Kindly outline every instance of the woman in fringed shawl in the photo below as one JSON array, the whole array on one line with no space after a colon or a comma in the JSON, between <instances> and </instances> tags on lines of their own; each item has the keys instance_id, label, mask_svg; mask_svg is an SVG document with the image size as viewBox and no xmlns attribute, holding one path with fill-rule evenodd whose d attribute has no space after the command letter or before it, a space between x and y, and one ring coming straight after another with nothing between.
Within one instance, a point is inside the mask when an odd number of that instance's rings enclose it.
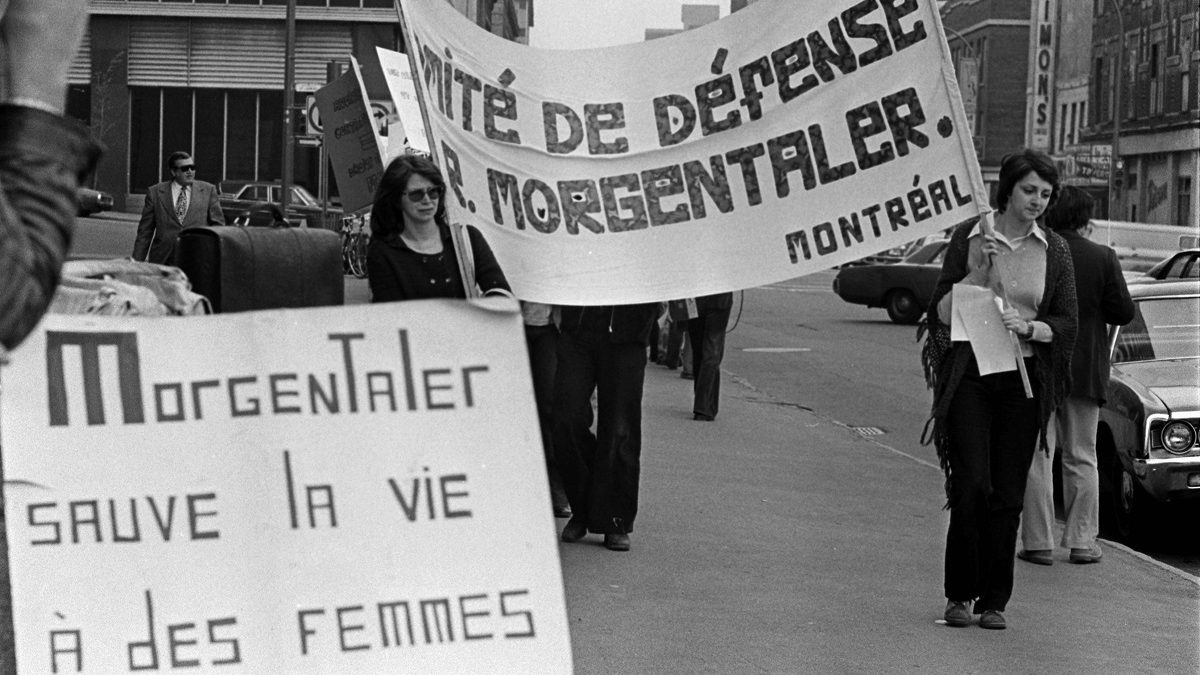
<instances>
[{"instance_id":1,"label":"woman in fringed shawl","mask_svg":"<svg viewBox=\"0 0 1200 675\"><path fill-rule=\"evenodd\" d=\"M1027 150L1003 159L997 188L994 236L986 235L978 221L967 221L954 231L922 330L929 332L921 353L928 385L933 389L932 436L944 472L950 517L945 556L946 624L961 627L971 623L971 602L983 628L1005 629L1004 611L1012 591L1015 546L1026 478L1035 448L1046 452L1046 421L1068 392L1070 358L1076 334L1077 313L1072 261L1066 242L1058 235L1044 229L1035 221L1057 197L1059 178L1052 160L1043 154ZM1004 327L1018 336L1034 397L1027 398L1017 370L981 376L970 342L950 342L951 290L958 283L987 287L1009 302L1001 313Z\"/></svg>"}]
</instances>

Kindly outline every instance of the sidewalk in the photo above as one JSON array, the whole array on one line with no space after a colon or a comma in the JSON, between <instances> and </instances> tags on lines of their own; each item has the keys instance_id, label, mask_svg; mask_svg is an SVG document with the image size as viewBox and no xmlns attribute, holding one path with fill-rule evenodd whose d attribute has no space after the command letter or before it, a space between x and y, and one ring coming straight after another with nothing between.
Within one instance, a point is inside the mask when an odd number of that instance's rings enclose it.
<instances>
[{"instance_id":1,"label":"sidewalk","mask_svg":"<svg viewBox=\"0 0 1200 675\"><path fill-rule=\"evenodd\" d=\"M893 448L803 410L763 398L726 376L721 413L713 424L690 420L691 383L654 364L647 369L644 403L641 507L629 554L606 551L595 534L576 544L560 544L576 673L788 673L917 672L1045 673L1049 672L1200 673L1200 587L1195 579L1107 541L1102 564L1070 565L1061 549L1052 568L1017 562L1014 596L1007 609L1007 631L941 626L943 606L942 561L946 524L941 472L936 466L904 455L903 439Z\"/></svg>"}]
</instances>

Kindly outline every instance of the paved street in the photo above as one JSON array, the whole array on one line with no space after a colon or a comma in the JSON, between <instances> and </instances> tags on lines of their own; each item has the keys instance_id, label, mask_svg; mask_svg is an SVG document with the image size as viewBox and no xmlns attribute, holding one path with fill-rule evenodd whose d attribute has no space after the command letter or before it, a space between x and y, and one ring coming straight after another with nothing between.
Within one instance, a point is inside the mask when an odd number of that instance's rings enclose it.
<instances>
[{"instance_id":1,"label":"paved street","mask_svg":"<svg viewBox=\"0 0 1200 675\"><path fill-rule=\"evenodd\" d=\"M690 420L690 385L674 372L652 365L647 372L641 509L630 553L607 552L593 534L584 543L560 545L577 673L581 673L1100 672L1186 673L1200 670L1200 589L1195 578L1115 544L1106 544L1104 562L1090 566L1070 565L1060 549L1054 567L1017 566L1015 593L1006 613L1011 627L1004 632L942 626L942 554L947 515L942 509L942 476L937 467L890 444L861 435L826 417L732 383L723 390L722 411L714 424Z\"/></svg>"}]
</instances>

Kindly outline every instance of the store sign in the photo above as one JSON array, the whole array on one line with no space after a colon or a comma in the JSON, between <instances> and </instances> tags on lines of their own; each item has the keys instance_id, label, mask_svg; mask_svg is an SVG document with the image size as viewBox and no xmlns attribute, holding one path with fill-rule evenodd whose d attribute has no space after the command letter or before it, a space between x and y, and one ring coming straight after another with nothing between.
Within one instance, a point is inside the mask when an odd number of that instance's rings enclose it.
<instances>
[{"instance_id":1,"label":"store sign","mask_svg":"<svg viewBox=\"0 0 1200 675\"><path fill-rule=\"evenodd\" d=\"M1056 0L1036 0L1035 6L1036 12L1033 24L1033 49L1030 67L1032 91L1029 108L1027 112L1028 147L1047 153L1051 148L1052 114L1053 99L1056 25Z\"/></svg>"},{"instance_id":2,"label":"store sign","mask_svg":"<svg viewBox=\"0 0 1200 675\"><path fill-rule=\"evenodd\" d=\"M1055 161L1063 183L1072 185L1085 186L1102 186L1107 184L1111 165L1111 145L1093 145L1069 150L1064 154L1055 155Z\"/></svg>"}]
</instances>

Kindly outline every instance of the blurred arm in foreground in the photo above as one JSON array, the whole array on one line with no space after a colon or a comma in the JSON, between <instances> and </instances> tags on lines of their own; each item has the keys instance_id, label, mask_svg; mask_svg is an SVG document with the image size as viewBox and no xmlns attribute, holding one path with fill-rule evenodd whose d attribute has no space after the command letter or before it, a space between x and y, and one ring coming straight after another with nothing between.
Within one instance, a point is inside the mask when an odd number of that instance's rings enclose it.
<instances>
[{"instance_id":1,"label":"blurred arm in foreground","mask_svg":"<svg viewBox=\"0 0 1200 675\"><path fill-rule=\"evenodd\" d=\"M62 116L69 68L87 21L86 3L75 0L10 0L0 19L0 354L17 346L36 325L52 299L73 232L76 204L75 192L80 180L92 171L100 151L83 126Z\"/></svg>"}]
</instances>

